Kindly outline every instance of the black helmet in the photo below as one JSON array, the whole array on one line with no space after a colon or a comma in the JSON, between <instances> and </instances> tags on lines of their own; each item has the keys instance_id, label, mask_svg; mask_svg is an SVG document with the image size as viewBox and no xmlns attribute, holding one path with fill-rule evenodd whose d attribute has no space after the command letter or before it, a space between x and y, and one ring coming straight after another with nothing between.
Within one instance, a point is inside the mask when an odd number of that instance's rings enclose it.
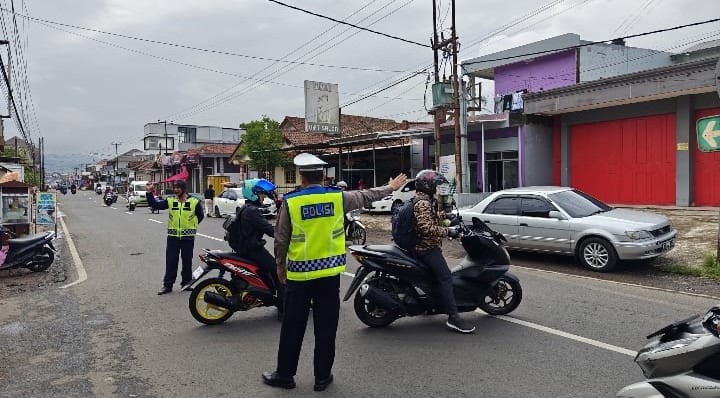
<instances>
[{"instance_id":1,"label":"black helmet","mask_svg":"<svg viewBox=\"0 0 720 398\"><path fill-rule=\"evenodd\" d=\"M187 190L187 185L185 181L183 180L175 180L172 185L175 187L179 188L184 192L188 191Z\"/></svg>"},{"instance_id":2,"label":"black helmet","mask_svg":"<svg viewBox=\"0 0 720 398\"><path fill-rule=\"evenodd\" d=\"M447 179L441 174L433 170L426 169L418 172L415 178L415 187L417 191L423 192L432 196L436 193L436 188L440 185L448 183Z\"/></svg>"}]
</instances>

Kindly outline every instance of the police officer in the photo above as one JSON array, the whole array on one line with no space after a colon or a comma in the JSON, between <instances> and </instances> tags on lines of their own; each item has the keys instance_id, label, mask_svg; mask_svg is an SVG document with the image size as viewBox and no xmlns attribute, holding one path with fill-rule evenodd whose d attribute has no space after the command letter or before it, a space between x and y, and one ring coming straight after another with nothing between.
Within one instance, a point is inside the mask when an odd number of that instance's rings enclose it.
<instances>
[{"instance_id":1,"label":"police officer","mask_svg":"<svg viewBox=\"0 0 720 398\"><path fill-rule=\"evenodd\" d=\"M186 182L182 180L177 180L173 182L174 197L169 197L165 200L157 200L154 195L154 183L146 183L146 197L149 205L152 209L159 210L168 209L166 260L166 267L162 287L157 294L161 295L171 292L177 276L178 262L182 254L181 286L189 284L192 278L192 271L191 267L194 247L194 238L197 232L198 225L204 218L202 207L198 198L188 195Z\"/></svg>"},{"instance_id":2,"label":"police officer","mask_svg":"<svg viewBox=\"0 0 720 398\"><path fill-rule=\"evenodd\" d=\"M345 258L344 213L363 207L388 195L406 182L407 177L403 174L389 180L388 185L367 190L344 192L337 188L323 186L325 162L307 152L294 157L294 164L298 167L301 178L301 189L285 195L275 228L275 254L278 276L282 283L286 283L285 294L285 309L280 338L277 367L275 371L262 373L264 383L274 387L290 389L295 387L295 376L310 307L313 311L315 339L314 360L315 391L324 391L333 380L332 369L335 353L335 340L338 322L340 301L339 296L340 275L345 269Z\"/></svg>"}]
</instances>

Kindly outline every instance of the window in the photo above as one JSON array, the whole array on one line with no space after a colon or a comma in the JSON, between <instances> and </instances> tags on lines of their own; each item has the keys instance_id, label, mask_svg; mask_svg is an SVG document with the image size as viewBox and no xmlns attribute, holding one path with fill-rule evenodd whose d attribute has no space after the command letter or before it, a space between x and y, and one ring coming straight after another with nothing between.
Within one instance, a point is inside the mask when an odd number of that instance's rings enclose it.
<instances>
[{"instance_id":1,"label":"window","mask_svg":"<svg viewBox=\"0 0 720 398\"><path fill-rule=\"evenodd\" d=\"M512 215L520 215L520 198L516 197L500 197L491 203L483 212L487 214Z\"/></svg>"},{"instance_id":2,"label":"window","mask_svg":"<svg viewBox=\"0 0 720 398\"><path fill-rule=\"evenodd\" d=\"M296 184L296 169L294 166L289 167L291 166L285 168L285 183L288 184Z\"/></svg>"},{"instance_id":3,"label":"window","mask_svg":"<svg viewBox=\"0 0 720 398\"><path fill-rule=\"evenodd\" d=\"M521 215L523 216L532 217L549 218L549 212L556 210L553 206L544 200L539 198L528 198L522 198L522 202L521 207L522 211Z\"/></svg>"},{"instance_id":4,"label":"window","mask_svg":"<svg viewBox=\"0 0 720 398\"><path fill-rule=\"evenodd\" d=\"M403 188L402 187L401 192L405 192L414 191L415 189L415 181L413 180L408 182L407 182Z\"/></svg>"},{"instance_id":5,"label":"window","mask_svg":"<svg viewBox=\"0 0 720 398\"><path fill-rule=\"evenodd\" d=\"M197 129L195 127L191 127L179 126L178 128L178 132L181 142L186 143L194 143L197 141L196 136Z\"/></svg>"}]
</instances>

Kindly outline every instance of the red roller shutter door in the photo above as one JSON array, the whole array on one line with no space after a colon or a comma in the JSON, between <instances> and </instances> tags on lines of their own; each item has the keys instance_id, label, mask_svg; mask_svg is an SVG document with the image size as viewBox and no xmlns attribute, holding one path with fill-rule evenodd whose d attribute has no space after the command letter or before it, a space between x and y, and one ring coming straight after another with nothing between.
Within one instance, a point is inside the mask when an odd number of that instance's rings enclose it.
<instances>
[{"instance_id":1,"label":"red roller shutter door","mask_svg":"<svg viewBox=\"0 0 720 398\"><path fill-rule=\"evenodd\" d=\"M694 180L695 196L695 206L720 206L720 152L703 152L699 151L697 143L692 139L695 153L695 176ZM696 120L703 117L716 115L720 115L720 108L701 110L696 112Z\"/></svg>"},{"instance_id":2,"label":"red roller shutter door","mask_svg":"<svg viewBox=\"0 0 720 398\"><path fill-rule=\"evenodd\" d=\"M577 125L571 127L570 173L572 186L591 194L609 203L675 205L675 152L676 148L675 131L675 114L668 114Z\"/></svg>"}]
</instances>

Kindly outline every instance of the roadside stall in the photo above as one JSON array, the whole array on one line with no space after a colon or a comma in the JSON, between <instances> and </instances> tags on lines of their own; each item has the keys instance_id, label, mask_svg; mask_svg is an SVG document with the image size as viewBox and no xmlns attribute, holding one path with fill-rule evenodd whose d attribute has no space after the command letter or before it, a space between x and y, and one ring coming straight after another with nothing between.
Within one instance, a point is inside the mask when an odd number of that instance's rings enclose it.
<instances>
[{"instance_id":1,"label":"roadside stall","mask_svg":"<svg viewBox=\"0 0 720 398\"><path fill-rule=\"evenodd\" d=\"M7 181L0 184L0 223L19 236L30 233L30 226L32 219L32 190L34 186L17 181Z\"/></svg>"}]
</instances>

